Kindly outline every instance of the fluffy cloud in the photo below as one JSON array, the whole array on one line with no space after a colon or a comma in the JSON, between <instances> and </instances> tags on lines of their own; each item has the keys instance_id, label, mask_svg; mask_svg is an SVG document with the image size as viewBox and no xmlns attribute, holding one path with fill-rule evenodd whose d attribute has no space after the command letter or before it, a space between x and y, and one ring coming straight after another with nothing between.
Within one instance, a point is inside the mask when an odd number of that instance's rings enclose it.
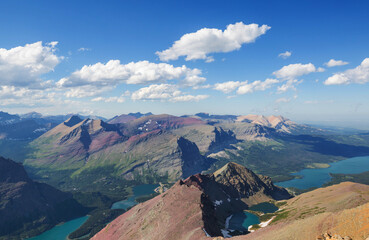
<instances>
[{"instance_id":1,"label":"fluffy cloud","mask_svg":"<svg viewBox=\"0 0 369 240\"><path fill-rule=\"evenodd\" d=\"M48 91L37 89L30 89L21 87L7 86L0 86L0 106L29 106L33 107L37 105L49 105L55 102L56 93Z\"/></svg>"},{"instance_id":2,"label":"fluffy cloud","mask_svg":"<svg viewBox=\"0 0 369 240\"><path fill-rule=\"evenodd\" d=\"M199 95L195 96L191 95L184 95L178 88L178 86L170 84L154 84L147 87L142 88L134 92L133 92L131 96L132 100L167 100L175 102L182 101L197 101L205 99L209 96L207 95Z\"/></svg>"},{"instance_id":3,"label":"fluffy cloud","mask_svg":"<svg viewBox=\"0 0 369 240\"><path fill-rule=\"evenodd\" d=\"M173 45L168 49L156 53L162 61L176 60L181 56L186 56L186 61L198 59L205 59L207 63L214 61L213 56L206 56L211 53L228 52L240 49L243 44L254 42L258 37L266 33L266 31L270 29L270 27L266 25L259 26L258 24L252 24L246 25L241 22L228 25L224 31L214 28L205 28L201 29L196 32L183 35L179 40L175 41Z\"/></svg>"},{"instance_id":4,"label":"fluffy cloud","mask_svg":"<svg viewBox=\"0 0 369 240\"><path fill-rule=\"evenodd\" d=\"M217 83L214 86L215 91L216 90L221 91L225 93L229 93L233 91L239 87L243 85L247 84L247 81L242 82L238 81L227 81L229 82Z\"/></svg>"},{"instance_id":5,"label":"fluffy cloud","mask_svg":"<svg viewBox=\"0 0 369 240\"><path fill-rule=\"evenodd\" d=\"M325 66L330 67L341 66L349 64L350 63L341 60L337 60L331 59L326 63L325 62Z\"/></svg>"},{"instance_id":6,"label":"fluffy cloud","mask_svg":"<svg viewBox=\"0 0 369 240\"><path fill-rule=\"evenodd\" d=\"M292 52L288 51L287 51L283 53L281 53L277 56L280 57L284 59L286 59L292 55Z\"/></svg>"},{"instance_id":7,"label":"fluffy cloud","mask_svg":"<svg viewBox=\"0 0 369 240\"><path fill-rule=\"evenodd\" d=\"M61 88L68 88L72 89L66 94L69 96L75 96L79 92L81 92L82 96L93 96L95 91L109 90L122 83L131 84L146 84L166 82L167 80L179 79L181 85L194 87L204 82L206 78L199 76L203 73L198 69L190 69L185 66L175 67L169 64L163 63L156 64L147 61L133 62L126 64L121 64L119 60L111 60L105 64L101 63L85 66L71 74L69 77L60 79L56 84Z\"/></svg>"},{"instance_id":8,"label":"fluffy cloud","mask_svg":"<svg viewBox=\"0 0 369 240\"><path fill-rule=\"evenodd\" d=\"M283 85L282 85L277 88L277 93L281 93L285 92L289 90L296 90L296 85L300 84L301 82L302 84L302 80L292 79L287 80Z\"/></svg>"},{"instance_id":9,"label":"fluffy cloud","mask_svg":"<svg viewBox=\"0 0 369 240\"><path fill-rule=\"evenodd\" d=\"M194 101L199 102L197 101L203 100L209 97L209 95L184 95L182 96L178 96L171 99L171 101L176 102L181 102Z\"/></svg>"},{"instance_id":10,"label":"fluffy cloud","mask_svg":"<svg viewBox=\"0 0 369 240\"><path fill-rule=\"evenodd\" d=\"M306 75L315 72L322 72L325 70L322 68L316 68L312 63L304 64L299 63L295 64L291 64L283 67L279 70L272 73L278 78L287 79L294 79L303 75Z\"/></svg>"},{"instance_id":11,"label":"fluffy cloud","mask_svg":"<svg viewBox=\"0 0 369 240\"><path fill-rule=\"evenodd\" d=\"M247 83L239 87L237 91L237 94L244 94L251 93L255 91L263 91L269 88L274 84L278 83L280 81L276 79L267 79L264 81L255 81L249 84Z\"/></svg>"},{"instance_id":12,"label":"fluffy cloud","mask_svg":"<svg viewBox=\"0 0 369 240\"><path fill-rule=\"evenodd\" d=\"M55 67L63 57L58 57L55 53L55 48L58 42L52 42L45 45L44 46L41 41L31 44L27 44L24 46L19 46L8 50L3 48L0 49L0 81L2 86L10 86L36 88L46 88L50 86L51 82L49 81L46 82L41 80L40 75L53 71Z\"/></svg>"},{"instance_id":13,"label":"fluffy cloud","mask_svg":"<svg viewBox=\"0 0 369 240\"><path fill-rule=\"evenodd\" d=\"M274 84L279 82L279 80L275 79L267 79L264 81L255 81L251 83L248 83L248 81L242 81L244 82L236 81L230 81L221 83L217 83L214 85L214 89L225 93L229 93L232 92L237 89L237 94L243 95L241 94L251 93L255 91L263 91L269 88Z\"/></svg>"},{"instance_id":14,"label":"fluffy cloud","mask_svg":"<svg viewBox=\"0 0 369 240\"><path fill-rule=\"evenodd\" d=\"M112 103L110 102L123 103L125 100L126 99L122 96L118 97L100 97L94 98L90 101L97 102L101 102Z\"/></svg>"},{"instance_id":15,"label":"fluffy cloud","mask_svg":"<svg viewBox=\"0 0 369 240\"><path fill-rule=\"evenodd\" d=\"M182 93L178 90L177 86L169 84L163 84L157 85L159 84L154 84L147 87L142 88L132 93L131 98L134 100L158 100L167 99L178 96Z\"/></svg>"},{"instance_id":16,"label":"fluffy cloud","mask_svg":"<svg viewBox=\"0 0 369 240\"><path fill-rule=\"evenodd\" d=\"M365 58L360 65L353 69L351 69L344 71L345 72L335 74L327 79L324 83L326 85L330 85L349 84L354 83L363 84L369 82L369 58Z\"/></svg>"}]
</instances>

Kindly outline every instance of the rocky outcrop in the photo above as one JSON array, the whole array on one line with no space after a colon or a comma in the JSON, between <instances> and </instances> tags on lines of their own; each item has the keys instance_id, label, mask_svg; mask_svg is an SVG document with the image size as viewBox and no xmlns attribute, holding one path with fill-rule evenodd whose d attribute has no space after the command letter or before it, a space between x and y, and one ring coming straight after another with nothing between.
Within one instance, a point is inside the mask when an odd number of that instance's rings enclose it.
<instances>
[{"instance_id":1,"label":"rocky outcrop","mask_svg":"<svg viewBox=\"0 0 369 240\"><path fill-rule=\"evenodd\" d=\"M238 141L233 131L229 130L227 130L227 131L220 127L215 127L213 133L214 131L215 136L209 146L209 152L212 153L218 152L225 149L226 148L232 148L231 145L237 143Z\"/></svg>"},{"instance_id":2,"label":"rocky outcrop","mask_svg":"<svg viewBox=\"0 0 369 240\"><path fill-rule=\"evenodd\" d=\"M213 174L215 181L221 185L222 189L228 193L230 197L237 198L241 198L246 204L251 205L255 204L259 202L266 201L273 199L276 200L287 199L292 197L284 188L280 187L274 185L269 177L255 174L255 173L243 166L232 162L230 162L220 169Z\"/></svg>"},{"instance_id":3,"label":"rocky outcrop","mask_svg":"<svg viewBox=\"0 0 369 240\"><path fill-rule=\"evenodd\" d=\"M183 178L187 178L189 176L197 173L201 173L203 171L208 169L213 162L213 160L207 158L201 155L201 154L196 144L182 137L180 137L177 141L178 147L178 151L180 155L182 172L182 176Z\"/></svg>"},{"instance_id":4,"label":"rocky outcrop","mask_svg":"<svg viewBox=\"0 0 369 240\"><path fill-rule=\"evenodd\" d=\"M343 237L337 234L331 235L333 234L327 233L326 233L322 234L323 235L317 237L316 240L352 240L352 238L348 236L345 236Z\"/></svg>"},{"instance_id":5,"label":"rocky outcrop","mask_svg":"<svg viewBox=\"0 0 369 240\"><path fill-rule=\"evenodd\" d=\"M134 207L119 217L107 226L91 239L97 240L138 239L146 239L157 240L166 239L170 240L185 239L193 240L208 239L209 236L213 237L222 236L222 230L225 226L225 221L227 217L234 213L247 209L248 205L244 199L253 199L248 202L259 203L265 199L273 199L272 195L266 195L264 192L284 191L281 189L273 189L271 183L264 183L260 177L244 167L231 163L225 166L214 174L196 174L191 176L184 180L180 180L164 193L148 201ZM261 197L264 193L266 198Z\"/></svg>"},{"instance_id":6,"label":"rocky outcrop","mask_svg":"<svg viewBox=\"0 0 369 240\"><path fill-rule=\"evenodd\" d=\"M255 139L266 138L270 138L275 135L276 130L273 128L268 127L258 124L254 124L247 128L246 128L244 132L242 133L247 136L248 136L248 139Z\"/></svg>"},{"instance_id":7,"label":"rocky outcrop","mask_svg":"<svg viewBox=\"0 0 369 240\"><path fill-rule=\"evenodd\" d=\"M73 199L71 194L62 192L46 184L34 182L27 175L22 165L5 158L0 157L0 237L16 239L29 235L31 230L34 235L41 231L50 228L60 222L66 221L85 214L85 209Z\"/></svg>"}]
</instances>

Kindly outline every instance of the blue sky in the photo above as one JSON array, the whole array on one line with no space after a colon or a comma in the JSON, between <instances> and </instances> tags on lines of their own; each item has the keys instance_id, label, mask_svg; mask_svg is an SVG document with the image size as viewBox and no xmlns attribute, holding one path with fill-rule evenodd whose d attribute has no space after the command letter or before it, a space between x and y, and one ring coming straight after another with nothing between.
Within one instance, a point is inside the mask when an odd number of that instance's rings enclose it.
<instances>
[{"instance_id":1,"label":"blue sky","mask_svg":"<svg viewBox=\"0 0 369 240\"><path fill-rule=\"evenodd\" d=\"M247 114L282 115L300 122L317 122L335 125L353 125L363 128L369 128L369 99L368 95L369 69L369 35L369 3L364 1L109 1L0 1L0 34L0 110L16 113L36 111L46 114L54 114L74 112L109 116L136 111L182 115L203 112L218 114Z\"/></svg>"}]
</instances>

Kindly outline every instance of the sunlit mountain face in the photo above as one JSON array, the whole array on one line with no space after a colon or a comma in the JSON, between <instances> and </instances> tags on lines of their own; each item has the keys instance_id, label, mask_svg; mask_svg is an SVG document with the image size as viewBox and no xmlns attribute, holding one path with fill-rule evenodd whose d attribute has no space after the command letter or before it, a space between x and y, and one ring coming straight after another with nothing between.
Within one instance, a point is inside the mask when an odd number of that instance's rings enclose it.
<instances>
[{"instance_id":1,"label":"sunlit mountain face","mask_svg":"<svg viewBox=\"0 0 369 240\"><path fill-rule=\"evenodd\" d=\"M0 239L60 240L71 239L147 240L218 239L365 239L369 238L368 204L369 166L369 43L369 3L365 1L279 1L253 2L237 0L195 1L72 1L53 2L42 0L36 2L4 0L0 4L0 113Z\"/></svg>"}]
</instances>

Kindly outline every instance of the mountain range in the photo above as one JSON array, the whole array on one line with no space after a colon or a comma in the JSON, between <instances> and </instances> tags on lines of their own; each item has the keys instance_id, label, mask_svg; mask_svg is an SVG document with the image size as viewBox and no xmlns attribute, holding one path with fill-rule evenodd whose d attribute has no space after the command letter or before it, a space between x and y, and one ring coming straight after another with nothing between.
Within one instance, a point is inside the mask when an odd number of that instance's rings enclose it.
<instances>
[{"instance_id":1,"label":"mountain range","mask_svg":"<svg viewBox=\"0 0 369 240\"><path fill-rule=\"evenodd\" d=\"M255 172L270 176L277 181L292 178L288 173L319 163L327 163L353 156L369 155L368 136L360 135L361 141L356 135L341 137L336 133L296 123L281 116L268 116L248 115L244 116L199 114L179 117L165 114L157 115L136 113L120 115L106 121L100 119L82 118L78 116L73 116L48 131L27 144L28 153L24 162L28 170L43 181L50 182L50 178L57 172L63 171L66 177L59 181L67 183L70 179L83 178L87 173L97 179L90 179L95 181L103 177L98 172L108 172L109 177L122 178L128 181L149 182L172 182L182 178L186 178L192 174L215 170L229 161L233 161L249 167ZM356 143L351 145L351 139L355 139Z\"/></svg>"}]
</instances>

